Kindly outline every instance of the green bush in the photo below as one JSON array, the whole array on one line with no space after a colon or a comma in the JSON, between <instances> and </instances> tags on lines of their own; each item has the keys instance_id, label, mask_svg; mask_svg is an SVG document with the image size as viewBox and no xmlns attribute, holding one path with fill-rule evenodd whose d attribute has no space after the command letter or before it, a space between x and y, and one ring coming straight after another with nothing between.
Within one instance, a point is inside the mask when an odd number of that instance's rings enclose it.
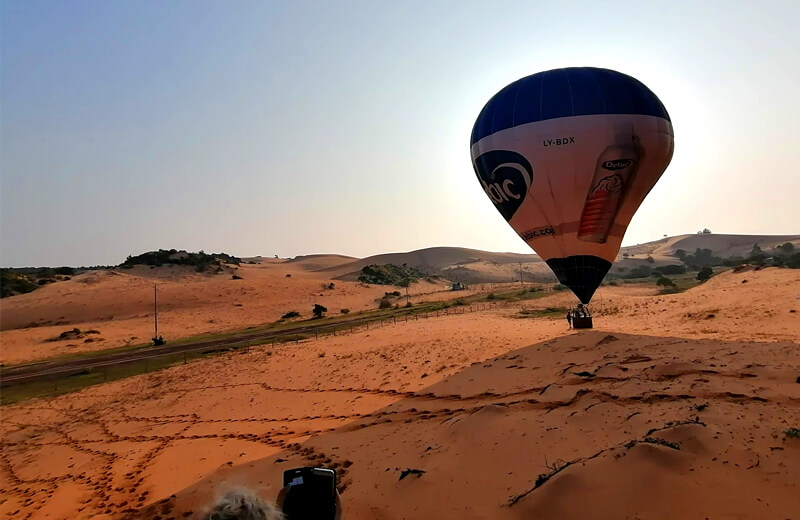
<instances>
[{"instance_id":1,"label":"green bush","mask_svg":"<svg viewBox=\"0 0 800 520\"><path fill-rule=\"evenodd\" d=\"M687 270L684 265L671 265L666 265L655 268L654 271L658 272L663 275L674 275L685 274Z\"/></svg>"},{"instance_id":2,"label":"green bush","mask_svg":"<svg viewBox=\"0 0 800 520\"><path fill-rule=\"evenodd\" d=\"M657 286L670 287L675 287L675 283L670 279L662 276L656 282Z\"/></svg>"},{"instance_id":3,"label":"green bush","mask_svg":"<svg viewBox=\"0 0 800 520\"><path fill-rule=\"evenodd\" d=\"M701 268L697 275L696 279L700 281L704 281L709 279L713 274L713 271L711 267L706 266L702 268Z\"/></svg>"},{"instance_id":4,"label":"green bush","mask_svg":"<svg viewBox=\"0 0 800 520\"><path fill-rule=\"evenodd\" d=\"M622 278L626 279L630 279L645 278L652 275L652 268L647 265L638 265L622 276Z\"/></svg>"},{"instance_id":5,"label":"green bush","mask_svg":"<svg viewBox=\"0 0 800 520\"><path fill-rule=\"evenodd\" d=\"M486 299L489 300L494 300L497 298L495 294L492 292L491 292L487 295Z\"/></svg>"}]
</instances>

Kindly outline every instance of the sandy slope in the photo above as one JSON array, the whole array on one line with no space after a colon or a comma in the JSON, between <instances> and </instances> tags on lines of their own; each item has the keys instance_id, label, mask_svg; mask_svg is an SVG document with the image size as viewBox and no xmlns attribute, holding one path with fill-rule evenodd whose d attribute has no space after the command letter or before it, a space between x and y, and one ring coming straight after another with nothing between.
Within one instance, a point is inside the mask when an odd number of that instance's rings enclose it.
<instances>
[{"instance_id":1,"label":"sandy slope","mask_svg":"<svg viewBox=\"0 0 800 520\"><path fill-rule=\"evenodd\" d=\"M595 307L611 314L599 318L597 331L568 332L563 318L519 318L519 304L359 331L350 335L214 358L84 390L80 393L3 408L1 474L4 515L14 518L200 518L204 507L229 488L243 485L271 499L277 493L281 470L311 463L339 469L346 519L505 518L795 518L800 508L800 441L783 433L800 422L800 329L798 325L800 282L797 271L768 269L725 275L682 295L655 296L646 289L603 287ZM558 306L567 296L560 293L525 305ZM426 472L398 480L407 467Z\"/></svg>"},{"instance_id":2,"label":"sandy slope","mask_svg":"<svg viewBox=\"0 0 800 520\"><path fill-rule=\"evenodd\" d=\"M333 280L324 274L310 272L300 263L269 260L260 265L244 264L237 270L218 275L196 274L190 268L166 267L154 269L139 267L132 270L102 271L82 274L69 281L48 285L34 292L3 299L0 315L2 349L0 359L6 365L64 354L146 343L153 335L153 285L158 284L159 312L159 333L168 339L236 329L273 322L289 311L297 311L307 318L315 302L324 305L334 314L345 308L353 312L377 308L377 302L385 293L397 288ZM412 285L409 291L411 302L451 299L454 295L445 289L446 280L435 283L421 282ZM47 340L75 327L100 332L77 340L52 342ZM333 291L324 287L331 282L335 283ZM230 279L234 272L244 279Z\"/></svg>"}]
</instances>

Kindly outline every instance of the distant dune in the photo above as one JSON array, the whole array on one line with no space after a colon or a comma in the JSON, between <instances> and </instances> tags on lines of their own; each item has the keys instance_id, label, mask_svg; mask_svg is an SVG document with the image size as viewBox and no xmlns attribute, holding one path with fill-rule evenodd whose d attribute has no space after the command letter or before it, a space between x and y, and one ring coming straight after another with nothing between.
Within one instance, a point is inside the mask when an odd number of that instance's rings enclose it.
<instances>
[{"instance_id":1,"label":"distant dune","mask_svg":"<svg viewBox=\"0 0 800 520\"><path fill-rule=\"evenodd\" d=\"M553 282L556 278L537 254L500 253L457 247L432 247L408 252L380 254L360 259L338 255L311 255L298 257L289 261L310 271L324 273L332 278L352 281L356 280L362 268L372 264L393 264L414 267L432 275L438 275L450 280L471 283L493 283L519 280L521 267L523 279L527 281ZM690 253L698 248L711 249L714 254L721 257L746 256L755 244L766 250L787 242L800 246L800 235L739 235L717 234L687 234L622 248L617 261L618 266L629 267L652 256L654 266L680 263L675 253L680 248ZM623 258L626 253L631 258Z\"/></svg>"}]
</instances>

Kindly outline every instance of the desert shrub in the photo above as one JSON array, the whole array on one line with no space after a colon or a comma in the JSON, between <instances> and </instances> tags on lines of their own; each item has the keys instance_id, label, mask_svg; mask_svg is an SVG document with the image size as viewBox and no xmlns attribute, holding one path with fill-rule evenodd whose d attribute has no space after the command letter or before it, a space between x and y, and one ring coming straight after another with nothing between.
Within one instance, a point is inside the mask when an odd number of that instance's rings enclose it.
<instances>
[{"instance_id":1,"label":"desert shrub","mask_svg":"<svg viewBox=\"0 0 800 520\"><path fill-rule=\"evenodd\" d=\"M382 298L379 303L379 309L388 309L392 307L392 303L386 298Z\"/></svg>"},{"instance_id":2,"label":"desert shrub","mask_svg":"<svg viewBox=\"0 0 800 520\"><path fill-rule=\"evenodd\" d=\"M30 279L26 275L15 273L7 269L2 269L0 272L0 297L6 297L30 292L40 287Z\"/></svg>"},{"instance_id":3,"label":"desert shrub","mask_svg":"<svg viewBox=\"0 0 800 520\"><path fill-rule=\"evenodd\" d=\"M289 319L293 318L301 316L300 315L300 313L296 311L289 311L282 316L281 319Z\"/></svg>"},{"instance_id":4,"label":"desert shrub","mask_svg":"<svg viewBox=\"0 0 800 520\"><path fill-rule=\"evenodd\" d=\"M654 263L654 260L652 256L650 255L649 254L646 258L646 261L649 263Z\"/></svg>"},{"instance_id":5,"label":"desert shrub","mask_svg":"<svg viewBox=\"0 0 800 520\"><path fill-rule=\"evenodd\" d=\"M219 266L223 263L239 265L242 259L223 253L214 253L208 254L201 250L197 253L184 251L159 249L158 251L151 251L135 256L128 256L119 267L138 265L163 266L161 265L182 265L193 266L199 272L203 272L213 266Z\"/></svg>"},{"instance_id":6,"label":"desert shrub","mask_svg":"<svg viewBox=\"0 0 800 520\"><path fill-rule=\"evenodd\" d=\"M462 306L466 305L466 302L462 299L458 299L453 302L453 306Z\"/></svg>"},{"instance_id":7,"label":"desert shrub","mask_svg":"<svg viewBox=\"0 0 800 520\"><path fill-rule=\"evenodd\" d=\"M232 276L232 280L239 280L243 279L242 277L235 274L233 275Z\"/></svg>"},{"instance_id":8,"label":"desert shrub","mask_svg":"<svg viewBox=\"0 0 800 520\"><path fill-rule=\"evenodd\" d=\"M714 266L723 265L724 259L713 255L712 249L702 248L697 248L694 253L685 255L682 261L691 268L699 269L699 268L707 266Z\"/></svg>"},{"instance_id":9,"label":"desert shrub","mask_svg":"<svg viewBox=\"0 0 800 520\"><path fill-rule=\"evenodd\" d=\"M377 285L385 285L406 286L428 276L417 269L405 265L399 266L392 264L374 264L363 267L358 278L359 282Z\"/></svg>"},{"instance_id":10,"label":"desert shrub","mask_svg":"<svg viewBox=\"0 0 800 520\"><path fill-rule=\"evenodd\" d=\"M344 308L340 310L341 315L342 314L349 314L350 310L346 308Z\"/></svg>"},{"instance_id":11,"label":"desert shrub","mask_svg":"<svg viewBox=\"0 0 800 520\"><path fill-rule=\"evenodd\" d=\"M654 270L664 275L672 275L685 274L687 269L684 265L679 265L666 265L655 268Z\"/></svg>"},{"instance_id":12,"label":"desert shrub","mask_svg":"<svg viewBox=\"0 0 800 520\"><path fill-rule=\"evenodd\" d=\"M788 257L788 258L785 262L786 267L793 268L795 269L800 268L800 253L795 253Z\"/></svg>"},{"instance_id":13,"label":"desert shrub","mask_svg":"<svg viewBox=\"0 0 800 520\"><path fill-rule=\"evenodd\" d=\"M561 291L569 289L564 285L559 283L554 285L553 288L554 291Z\"/></svg>"},{"instance_id":14,"label":"desert shrub","mask_svg":"<svg viewBox=\"0 0 800 520\"><path fill-rule=\"evenodd\" d=\"M782 251L785 254L789 254L793 253L795 248L793 244L791 242L787 242L778 247L778 249Z\"/></svg>"},{"instance_id":15,"label":"desert shrub","mask_svg":"<svg viewBox=\"0 0 800 520\"><path fill-rule=\"evenodd\" d=\"M285 277L287 278L291 278L291 274L286 274Z\"/></svg>"},{"instance_id":16,"label":"desert shrub","mask_svg":"<svg viewBox=\"0 0 800 520\"><path fill-rule=\"evenodd\" d=\"M319 318L323 317L324 313L327 312L327 308L319 304L315 304L312 310L312 312L315 318Z\"/></svg>"},{"instance_id":17,"label":"desert shrub","mask_svg":"<svg viewBox=\"0 0 800 520\"><path fill-rule=\"evenodd\" d=\"M617 282L613 280L612 280L608 282L608 285L611 286L618 286Z\"/></svg>"},{"instance_id":18,"label":"desert shrub","mask_svg":"<svg viewBox=\"0 0 800 520\"><path fill-rule=\"evenodd\" d=\"M713 274L713 271L711 267L706 266L702 268L701 268L697 275L696 279L700 281L704 281L709 279Z\"/></svg>"},{"instance_id":19,"label":"desert shrub","mask_svg":"<svg viewBox=\"0 0 800 520\"><path fill-rule=\"evenodd\" d=\"M653 269L647 265L638 265L622 276L622 278L627 279L645 278L651 275Z\"/></svg>"},{"instance_id":20,"label":"desert shrub","mask_svg":"<svg viewBox=\"0 0 800 520\"><path fill-rule=\"evenodd\" d=\"M407 308L408 308L412 307L412 303L409 301L408 300L404 307Z\"/></svg>"},{"instance_id":21,"label":"desert shrub","mask_svg":"<svg viewBox=\"0 0 800 520\"><path fill-rule=\"evenodd\" d=\"M54 270L55 274L62 275L70 276L74 276L76 274L76 270L74 268L65 266L63 267L55 268Z\"/></svg>"},{"instance_id":22,"label":"desert shrub","mask_svg":"<svg viewBox=\"0 0 800 520\"><path fill-rule=\"evenodd\" d=\"M487 295L486 299L489 300L494 300L497 298L495 294L492 292L491 292Z\"/></svg>"},{"instance_id":23,"label":"desert shrub","mask_svg":"<svg viewBox=\"0 0 800 520\"><path fill-rule=\"evenodd\" d=\"M398 291L393 291L391 292L385 292L384 297L387 298L396 297L400 297L401 295L402 294Z\"/></svg>"},{"instance_id":24,"label":"desert shrub","mask_svg":"<svg viewBox=\"0 0 800 520\"><path fill-rule=\"evenodd\" d=\"M656 282L657 286L670 287L675 287L675 283L670 279L666 277L662 276Z\"/></svg>"}]
</instances>

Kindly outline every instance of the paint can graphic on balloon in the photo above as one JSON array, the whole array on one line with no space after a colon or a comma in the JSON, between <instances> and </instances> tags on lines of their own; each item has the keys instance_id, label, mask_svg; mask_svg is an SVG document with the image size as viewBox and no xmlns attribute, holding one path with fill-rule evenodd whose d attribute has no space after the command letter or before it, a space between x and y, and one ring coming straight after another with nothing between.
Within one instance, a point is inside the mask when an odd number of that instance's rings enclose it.
<instances>
[{"instance_id":1,"label":"paint can graphic on balloon","mask_svg":"<svg viewBox=\"0 0 800 520\"><path fill-rule=\"evenodd\" d=\"M605 243L625 195L627 186L629 186L634 175L640 159L640 148L637 144L637 140L631 129L619 130L615 133L614 144L607 147L598 158L590 190L586 199L579 224L578 235L579 240L598 243Z\"/></svg>"}]
</instances>

